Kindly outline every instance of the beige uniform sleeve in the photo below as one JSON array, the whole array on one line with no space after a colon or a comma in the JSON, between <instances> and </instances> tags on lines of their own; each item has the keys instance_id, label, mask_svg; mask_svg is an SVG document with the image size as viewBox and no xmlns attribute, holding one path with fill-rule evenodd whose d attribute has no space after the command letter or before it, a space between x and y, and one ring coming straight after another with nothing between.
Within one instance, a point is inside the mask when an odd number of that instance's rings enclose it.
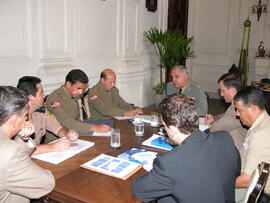
<instances>
[{"instance_id":1,"label":"beige uniform sleeve","mask_svg":"<svg viewBox=\"0 0 270 203\"><path fill-rule=\"evenodd\" d=\"M269 158L270 154L269 150L270 148L270 141L269 137L267 141L267 139L262 132L258 133L254 134L249 143L246 156L246 160L243 166L243 171L241 172L251 175L254 169L256 169L257 165L263 161L268 162L269 162Z\"/></svg>"},{"instance_id":2,"label":"beige uniform sleeve","mask_svg":"<svg viewBox=\"0 0 270 203\"><path fill-rule=\"evenodd\" d=\"M15 145L11 147L9 144L8 148L9 152L5 153L10 157L6 157L8 161L6 169L3 175L4 179L5 188L12 193L20 195L29 198L39 198L47 194L52 191L55 185L55 180L53 176L50 171L43 169L37 165L30 159L29 155L29 151L27 146L23 147L23 144L11 143Z\"/></svg>"}]
</instances>

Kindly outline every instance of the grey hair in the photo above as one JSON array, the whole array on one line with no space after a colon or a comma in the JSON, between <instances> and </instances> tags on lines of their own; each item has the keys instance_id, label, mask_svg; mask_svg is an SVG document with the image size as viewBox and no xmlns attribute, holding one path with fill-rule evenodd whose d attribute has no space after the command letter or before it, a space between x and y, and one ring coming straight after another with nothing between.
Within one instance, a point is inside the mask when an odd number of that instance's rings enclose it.
<instances>
[{"instance_id":1,"label":"grey hair","mask_svg":"<svg viewBox=\"0 0 270 203\"><path fill-rule=\"evenodd\" d=\"M189 74L188 70L185 66L181 65L177 65L175 66L170 70L174 70L178 69L183 72L187 74Z\"/></svg>"},{"instance_id":2,"label":"grey hair","mask_svg":"<svg viewBox=\"0 0 270 203\"><path fill-rule=\"evenodd\" d=\"M17 114L22 114L24 111L25 113L25 108L28 102L28 98L25 92L23 92L23 91L11 86L0 86L0 126L2 126L12 115Z\"/></svg>"}]
</instances>

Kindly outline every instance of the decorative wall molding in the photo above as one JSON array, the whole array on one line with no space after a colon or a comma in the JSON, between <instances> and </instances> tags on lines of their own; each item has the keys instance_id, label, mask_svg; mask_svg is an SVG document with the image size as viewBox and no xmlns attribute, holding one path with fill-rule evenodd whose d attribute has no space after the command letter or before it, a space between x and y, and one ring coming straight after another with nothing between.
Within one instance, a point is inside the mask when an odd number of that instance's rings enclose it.
<instances>
[{"instance_id":1,"label":"decorative wall molding","mask_svg":"<svg viewBox=\"0 0 270 203\"><path fill-rule=\"evenodd\" d=\"M41 63L67 62L73 61L72 55L69 51L68 47L70 42L72 42L70 35L68 31L68 15L71 15L68 11L68 6L70 6L66 0L60 0L56 1L52 0L44 0L40 1L41 7L41 12L40 10L41 16L41 39L42 37L41 44L41 60L40 58Z\"/></svg>"},{"instance_id":2,"label":"decorative wall molding","mask_svg":"<svg viewBox=\"0 0 270 203\"><path fill-rule=\"evenodd\" d=\"M22 0L19 2L4 0L2 6L2 8L0 8L0 12L3 20L0 19L0 25L2 28L2 33L0 41L1 46L0 49L0 59L10 58L17 59L31 59L31 17L32 19L31 12L31 7L30 0ZM13 13L11 20L10 13ZM4 7L7 6L7 8Z\"/></svg>"}]
</instances>

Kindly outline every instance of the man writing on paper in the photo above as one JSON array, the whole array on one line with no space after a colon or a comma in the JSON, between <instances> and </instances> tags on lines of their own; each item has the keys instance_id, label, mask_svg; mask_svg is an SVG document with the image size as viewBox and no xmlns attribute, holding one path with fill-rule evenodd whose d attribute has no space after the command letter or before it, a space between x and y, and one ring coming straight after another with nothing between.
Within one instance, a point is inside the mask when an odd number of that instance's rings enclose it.
<instances>
[{"instance_id":1,"label":"man writing on paper","mask_svg":"<svg viewBox=\"0 0 270 203\"><path fill-rule=\"evenodd\" d=\"M242 150L240 151L241 157L242 165L241 175L237 177L236 182L236 202L242 202L248 185L251 179L252 172L256 169L258 164L262 162L270 163L270 138L269 134L270 130L270 118L268 114L265 109L266 101L263 92L258 88L249 86L239 91L234 98L237 116L239 116L243 124L249 127ZM264 191L264 196L263 196L266 200L261 202L269 202L270 200L269 193L270 195L270 175L268 178Z\"/></svg>"},{"instance_id":2,"label":"man writing on paper","mask_svg":"<svg viewBox=\"0 0 270 203\"><path fill-rule=\"evenodd\" d=\"M232 104L230 106L224 114L220 115L214 116L210 114L207 114L205 118L205 123L207 124L211 124L210 128L210 132L220 131L222 130L226 131L230 134L233 139L235 145L239 151L241 150L243 143L245 139L247 130L246 129L242 124L239 118L236 117L235 108L233 101L234 97L237 93L242 87L242 78L241 74L235 72L233 73L227 73L223 75L219 78L218 83L221 95L225 100L225 102L230 103Z\"/></svg>"},{"instance_id":3,"label":"man writing on paper","mask_svg":"<svg viewBox=\"0 0 270 203\"><path fill-rule=\"evenodd\" d=\"M67 74L65 84L56 90L51 94L48 97L45 105L48 111L50 111L64 127L75 130L82 133L93 132L93 131L102 133L110 131L111 128L107 125L103 124L97 125L87 123L80 120L80 114L79 105L77 100L81 97L84 91L88 84L89 79L85 73L81 70L77 69L73 69Z\"/></svg>"},{"instance_id":4,"label":"man writing on paper","mask_svg":"<svg viewBox=\"0 0 270 203\"><path fill-rule=\"evenodd\" d=\"M187 202L205 202L209 203L226 202L234 202L234 190L235 180L240 172L240 157L238 152L233 143L232 139L227 132L222 131L211 134L206 134L198 129L199 123L199 117L196 108L195 100L191 97L180 94L173 94L164 99L160 105L160 109L162 121L169 136L178 146L171 151L157 157L153 164L153 168L150 172L135 179L132 185L132 191L135 197L144 202L149 202L155 200L160 203Z\"/></svg>"},{"instance_id":5,"label":"man writing on paper","mask_svg":"<svg viewBox=\"0 0 270 203\"><path fill-rule=\"evenodd\" d=\"M36 149L33 153L33 155L50 152L63 151L67 150L70 146L70 141L78 140L78 134L75 130L70 130L60 125L56 118L52 115L35 111L40 108L44 105L44 97L45 97L40 79L36 77L32 76L25 76L20 78L16 87L22 90L27 94L29 100L28 103L29 107L28 118L30 122L34 125L35 132L34 133L34 139L37 145ZM64 137L64 139L59 140L51 144L40 144L42 138L45 134L47 130L51 132L60 137Z\"/></svg>"},{"instance_id":6,"label":"man writing on paper","mask_svg":"<svg viewBox=\"0 0 270 203\"><path fill-rule=\"evenodd\" d=\"M34 145L30 139L24 141L16 136L17 134L21 135L25 138L31 134L33 130L28 131L27 129L22 129L26 124L28 109L28 97L24 92L14 87L8 86L0 86L0 149L1 153L0 172L0 202L11 203L29 203L31 198L39 198L47 194L52 191L55 185L55 181L53 176L50 171L42 169L31 160L30 155L34 149ZM30 129L32 128L28 125Z\"/></svg>"},{"instance_id":7,"label":"man writing on paper","mask_svg":"<svg viewBox=\"0 0 270 203\"><path fill-rule=\"evenodd\" d=\"M119 94L119 90L115 86L116 80L116 76L114 72L110 69L106 69L102 71L100 76L100 80L94 87L90 89L88 94L89 98L89 107L91 115L94 119L108 119L115 116L134 116L139 114L143 114L142 108L136 108L134 109L132 104L127 103Z\"/></svg>"}]
</instances>

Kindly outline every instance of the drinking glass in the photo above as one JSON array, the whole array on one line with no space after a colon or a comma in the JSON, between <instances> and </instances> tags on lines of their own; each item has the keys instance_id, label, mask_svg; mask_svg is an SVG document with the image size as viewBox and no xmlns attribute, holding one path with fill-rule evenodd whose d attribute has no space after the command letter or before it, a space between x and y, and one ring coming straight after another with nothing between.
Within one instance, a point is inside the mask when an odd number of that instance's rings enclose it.
<instances>
[{"instance_id":1,"label":"drinking glass","mask_svg":"<svg viewBox=\"0 0 270 203\"><path fill-rule=\"evenodd\" d=\"M120 147L121 143L120 145L120 129L116 128L113 128L111 132L111 144L110 142L111 147L117 148Z\"/></svg>"}]
</instances>

